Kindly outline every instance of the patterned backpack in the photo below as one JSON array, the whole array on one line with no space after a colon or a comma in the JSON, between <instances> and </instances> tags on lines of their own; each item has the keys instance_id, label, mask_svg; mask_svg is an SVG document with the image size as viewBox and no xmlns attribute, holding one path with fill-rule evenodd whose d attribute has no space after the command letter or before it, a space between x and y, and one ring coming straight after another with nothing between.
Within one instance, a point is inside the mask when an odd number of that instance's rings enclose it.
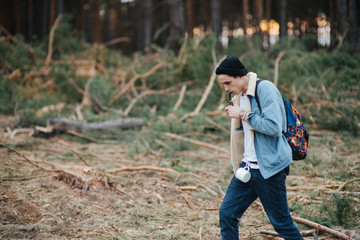
<instances>
[{"instance_id":1,"label":"patterned backpack","mask_svg":"<svg viewBox=\"0 0 360 240\"><path fill-rule=\"evenodd\" d=\"M286 113L287 125L287 131L282 133L286 138L288 143L291 147L292 151L293 160L302 160L306 158L309 138L309 134L308 129L306 129L297 110L290 104L286 98L282 97ZM264 80L259 80L256 82L255 97L261 113L261 107L259 103L259 99L257 93L257 89L259 83Z\"/></svg>"}]
</instances>

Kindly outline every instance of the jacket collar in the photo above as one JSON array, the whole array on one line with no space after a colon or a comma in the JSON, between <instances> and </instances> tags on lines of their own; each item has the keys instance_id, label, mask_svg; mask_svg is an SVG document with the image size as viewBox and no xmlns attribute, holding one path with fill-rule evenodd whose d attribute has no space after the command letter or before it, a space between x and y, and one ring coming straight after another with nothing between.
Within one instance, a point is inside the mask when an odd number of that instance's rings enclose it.
<instances>
[{"instance_id":1,"label":"jacket collar","mask_svg":"<svg viewBox=\"0 0 360 240\"><path fill-rule=\"evenodd\" d=\"M246 95L250 96L255 97L256 84L257 74L252 72L249 72L249 77L248 86L247 90Z\"/></svg>"}]
</instances>

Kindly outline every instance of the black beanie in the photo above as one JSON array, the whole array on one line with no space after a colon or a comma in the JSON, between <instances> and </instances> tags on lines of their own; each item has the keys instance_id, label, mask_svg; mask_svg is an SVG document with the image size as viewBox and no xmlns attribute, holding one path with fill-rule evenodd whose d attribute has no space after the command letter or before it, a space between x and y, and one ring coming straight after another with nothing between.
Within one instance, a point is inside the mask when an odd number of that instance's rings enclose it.
<instances>
[{"instance_id":1,"label":"black beanie","mask_svg":"<svg viewBox=\"0 0 360 240\"><path fill-rule=\"evenodd\" d=\"M224 74L225 74L236 77L237 76L243 76L247 74L248 72L243 63L236 57L232 56L228 56L223 60L217 68L215 72L217 75Z\"/></svg>"}]
</instances>

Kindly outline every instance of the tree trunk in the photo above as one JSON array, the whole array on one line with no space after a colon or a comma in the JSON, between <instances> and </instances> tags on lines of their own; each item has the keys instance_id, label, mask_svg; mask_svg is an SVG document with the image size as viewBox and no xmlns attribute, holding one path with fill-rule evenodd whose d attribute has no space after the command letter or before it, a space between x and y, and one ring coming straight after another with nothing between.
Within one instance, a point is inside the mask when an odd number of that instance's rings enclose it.
<instances>
[{"instance_id":1,"label":"tree trunk","mask_svg":"<svg viewBox=\"0 0 360 240\"><path fill-rule=\"evenodd\" d=\"M150 51L152 35L152 28L153 22L152 13L153 1L151 0L145 0L145 9L144 34L144 49L146 53L149 53Z\"/></svg>"},{"instance_id":2,"label":"tree trunk","mask_svg":"<svg viewBox=\"0 0 360 240\"><path fill-rule=\"evenodd\" d=\"M270 21L271 17L271 6L272 8L271 4L271 0L266 0L266 10L265 17L267 21Z\"/></svg>"},{"instance_id":3,"label":"tree trunk","mask_svg":"<svg viewBox=\"0 0 360 240\"><path fill-rule=\"evenodd\" d=\"M220 1L218 0L211 0L211 13L212 31L215 33L217 41L219 41L220 36L222 28L221 15L221 10Z\"/></svg>"},{"instance_id":4,"label":"tree trunk","mask_svg":"<svg viewBox=\"0 0 360 240\"><path fill-rule=\"evenodd\" d=\"M357 13L356 9L357 9L355 0L350 0L349 9L349 13L350 31L350 41L353 46L357 49L358 49L357 43L358 41L358 35L357 31L358 27L357 17Z\"/></svg>"},{"instance_id":5,"label":"tree trunk","mask_svg":"<svg viewBox=\"0 0 360 240\"><path fill-rule=\"evenodd\" d=\"M195 24L194 1L192 0L186 0L186 6L187 24L187 32L189 37L192 38L193 36L193 31Z\"/></svg>"},{"instance_id":6,"label":"tree trunk","mask_svg":"<svg viewBox=\"0 0 360 240\"><path fill-rule=\"evenodd\" d=\"M57 15L59 15L63 13L64 11L64 4L63 0L57 0Z\"/></svg>"},{"instance_id":7,"label":"tree trunk","mask_svg":"<svg viewBox=\"0 0 360 240\"><path fill-rule=\"evenodd\" d=\"M180 37L181 39L184 35L185 30L184 9L183 2L180 0L166 0L169 5L170 9L169 8L170 14L170 35L169 44L170 48L176 52L177 52L181 45L177 42Z\"/></svg>"},{"instance_id":8,"label":"tree trunk","mask_svg":"<svg viewBox=\"0 0 360 240\"><path fill-rule=\"evenodd\" d=\"M282 38L286 36L287 34L287 0L280 0L280 38Z\"/></svg>"},{"instance_id":9,"label":"tree trunk","mask_svg":"<svg viewBox=\"0 0 360 240\"><path fill-rule=\"evenodd\" d=\"M42 38L44 39L48 33L49 23L48 25L49 15L49 2L48 0L44 0L43 3L42 21Z\"/></svg>"},{"instance_id":10,"label":"tree trunk","mask_svg":"<svg viewBox=\"0 0 360 240\"><path fill-rule=\"evenodd\" d=\"M28 3L29 4L28 7L28 40L30 43L30 44L32 43L33 33L33 0L29 0Z\"/></svg>"},{"instance_id":11,"label":"tree trunk","mask_svg":"<svg viewBox=\"0 0 360 240\"><path fill-rule=\"evenodd\" d=\"M244 32L245 36L247 34L247 30L249 26L248 19L247 17L249 13L249 4L248 0L243 0L243 6L242 10L243 24Z\"/></svg>"},{"instance_id":12,"label":"tree trunk","mask_svg":"<svg viewBox=\"0 0 360 240\"><path fill-rule=\"evenodd\" d=\"M346 0L337 0L337 16L338 28L338 32L340 35L345 31L346 27L346 21L347 13L346 15L347 9L347 4Z\"/></svg>"},{"instance_id":13,"label":"tree trunk","mask_svg":"<svg viewBox=\"0 0 360 240\"><path fill-rule=\"evenodd\" d=\"M51 0L50 3L50 19L49 24L52 25L54 24L55 19L56 15L55 17L56 9L55 0Z\"/></svg>"},{"instance_id":14,"label":"tree trunk","mask_svg":"<svg viewBox=\"0 0 360 240\"><path fill-rule=\"evenodd\" d=\"M307 14L307 19L309 24L308 31L309 32L312 34L317 34L317 30L318 26L316 18L318 17L318 8L319 10L318 2L316 1L310 0L309 8L309 12Z\"/></svg>"},{"instance_id":15,"label":"tree trunk","mask_svg":"<svg viewBox=\"0 0 360 240\"><path fill-rule=\"evenodd\" d=\"M254 3L254 16L256 33L261 36L260 23L263 18L263 4L262 0L255 0Z\"/></svg>"},{"instance_id":16,"label":"tree trunk","mask_svg":"<svg viewBox=\"0 0 360 240\"><path fill-rule=\"evenodd\" d=\"M80 24L79 28L80 26L80 31L83 32L85 32L85 25L86 27L85 22L86 22L85 19L86 19L85 16L85 9L84 11L85 0L80 0Z\"/></svg>"},{"instance_id":17,"label":"tree trunk","mask_svg":"<svg viewBox=\"0 0 360 240\"><path fill-rule=\"evenodd\" d=\"M142 7L142 1L140 0L136 0L135 3L135 12L136 20L135 18L136 23L135 34L135 41L136 45L135 47L136 51L142 51L143 49L143 30Z\"/></svg>"},{"instance_id":18,"label":"tree trunk","mask_svg":"<svg viewBox=\"0 0 360 240\"><path fill-rule=\"evenodd\" d=\"M329 17L331 29L330 31L331 41L331 45L333 45L333 42L336 41L336 24L337 26L336 17L336 1L338 0L330 0L329 2L330 12Z\"/></svg>"},{"instance_id":19,"label":"tree trunk","mask_svg":"<svg viewBox=\"0 0 360 240\"><path fill-rule=\"evenodd\" d=\"M201 8L200 9L201 23L202 23L204 27L203 29L205 32L209 31L210 28L211 30L211 20L209 12L210 12L210 7L209 0L200 0L200 4Z\"/></svg>"},{"instance_id":20,"label":"tree trunk","mask_svg":"<svg viewBox=\"0 0 360 240\"><path fill-rule=\"evenodd\" d=\"M100 32L101 28L100 30L101 24L100 17L99 13L100 9L101 0L94 0L93 18L93 42L96 43L101 41Z\"/></svg>"},{"instance_id":21,"label":"tree trunk","mask_svg":"<svg viewBox=\"0 0 360 240\"><path fill-rule=\"evenodd\" d=\"M19 4L19 0L14 0L13 7L14 23L14 32L15 34L20 33L21 29L20 31L20 15L19 10L20 12Z\"/></svg>"},{"instance_id":22,"label":"tree trunk","mask_svg":"<svg viewBox=\"0 0 360 240\"><path fill-rule=\"evenodd\" d=\"M161 11L160 18L162 23L166 23L165 24L161 26L161 32L163 33L160 33L160 40L161 46L165 47L168 39L170 35L170 27L169 12L166 4L161 7Z\"/></svg>"}]
</instances>

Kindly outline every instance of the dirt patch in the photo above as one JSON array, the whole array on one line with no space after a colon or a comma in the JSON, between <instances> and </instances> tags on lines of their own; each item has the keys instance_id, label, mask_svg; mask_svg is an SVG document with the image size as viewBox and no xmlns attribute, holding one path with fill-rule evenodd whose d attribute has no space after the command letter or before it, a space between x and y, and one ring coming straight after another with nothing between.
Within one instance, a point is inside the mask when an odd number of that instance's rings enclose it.
<instances>
[{"instance_id":1,"label":"dirt patch","mask_svg":"<svg viewBox=\"0 0 360 240\"><path fill-rule=\"evenodd\" d=\"M7 188L4 186L0 186L0 214L2 217L0 221L1 224L25 224L32 223L30 224L37 223L41 218L41 214L38 207L34 201L28 197L29 198L20 197L17 193L12 190Z\"/></svg>"}]
</instances>

